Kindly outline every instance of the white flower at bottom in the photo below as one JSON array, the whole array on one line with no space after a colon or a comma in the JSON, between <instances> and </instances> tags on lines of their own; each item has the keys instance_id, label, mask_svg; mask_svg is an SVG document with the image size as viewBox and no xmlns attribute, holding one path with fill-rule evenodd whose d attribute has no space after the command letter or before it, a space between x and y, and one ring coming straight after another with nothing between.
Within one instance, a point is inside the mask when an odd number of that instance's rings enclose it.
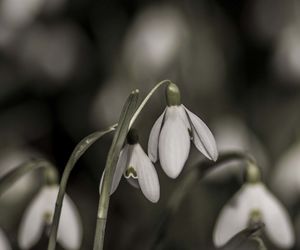
<instances>
[{"instance_id":1,"label":"white flower at bottom","mask_svg":"<svg viewBox=\"0 0 300 250\"><path fill-rule=\"evenodd\" d=\"M29 249L37 243L43 232L44 226L50 226L52 222L55 206L57 196L60 186L54 185L43 187L32 201L24 213L19 230L18 239L19 245L21 249ZM58 230L57 241L66 249L73 249L71 250L79 249L82 241L82 228L78 211L71 199L65 194Z\"/></svg>"},{"instance_id":2,"label":"white flower at bottom","mask_svg":"<svg viewBox=\"0 0 300 250\"><path fill-rule=\"evenodd\" d=\"M0 249L3 250L10 250L12 249L6 236L0 227Z\"/></svg>"},{"instance_id":3,"label":"white flower at bottom","mask_svg":"<svg viewBox=\"0 0 300 250\"><path fill-rule=\"evenodd\" d=\"M267 189L260 181L256 183L248 183L243 185L240 191L237 192L233 198L222 210L218 218L214 231L213 239L214 243L217 247L223 246L226 242L236 234L247 227L251 221L251 216L255 215L259 217L261 221L265 223L265 230L268 237L275 245L281 248L289 248L294 245L295 239L292 223L286 210L283 206Z\"/></svg>"}]
</instances>

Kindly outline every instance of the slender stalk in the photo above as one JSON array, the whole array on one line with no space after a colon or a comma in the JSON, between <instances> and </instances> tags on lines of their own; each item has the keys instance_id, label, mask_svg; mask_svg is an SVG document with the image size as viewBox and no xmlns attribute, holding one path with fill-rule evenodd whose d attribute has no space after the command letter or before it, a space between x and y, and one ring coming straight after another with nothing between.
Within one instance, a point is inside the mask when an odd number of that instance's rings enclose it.
<instances>
[{"instance_id":1,"label":"slender stalk","mask_svg":"<svg viewBox=\"0 0 300 250\"><path fill-rule=\"evenodd\" d=\"M48 182L53 182L57 181L57 176L55 167L49 162L45 160L41 159L35 159L21 164L13 170L9 172L0 179L0 196L8 189L20 178L27 173L40 168L44 168L45 174L46 172L45 177L46 177Z\"/></svg>"},{"instance_id":2,"label":"slender stalk","mask_svg":"<svg viewBox=\"0 0 300 250\"><path fill-rule=\"evenodd\" d=\"M257 244L258 250L267 250L267 249L266 245L265 245L263 240L259 237L258 236L254 236L250 239L256 242Z\"/></svg>"},{"instance_id":3,"label":"slender stalk","mask_svg":"<svg viewBox=\"0 0 300 250\"><path fill-rule=\"evenodd\" d=\"M108 210L110 198L110 193L113 176L119 155L122 147L125 141L128 131L130 122L133 116L136 109L138 98L138 90L131 93L126 102L123 108L113 140L112 144L109 151L106 163L105 170L106 171L103 180L103 184L101 190L98 208L96 229L95 233L94 244L93 250L103 250L105 232L107 217Z\"/></svg>"},{"instance_id":4,"label":"slender stalk","mask_svg":"<svg viewBox=\"0 0 300 250\"><path fill-rule=\"evenodd\" d=\"M103 249L104 238L107 216L107 212L109 201L109 196L113 174L115 170L115 167L109 167L112 166L110 158L112 156L108 155L107 163L105 169L109 169L113 168L112 172L104 175L103 184L101 191L100 199L98 207L98 216L97 220L95 237L94 244L94 250ZM125 126L124 127L124 131L121 138L115 140L122 142L122 146L125 139L128 131L132 126L140 113L154 93L163 85L172 82L169 80L163 80L156 85L148 94L141 103L134 113L131 115L128 126ZM111 148L110 153L114 151L115 155L114 156L117 161L121 148L117 151L112 149L116 146L113 141ZM108 190L104 190L106 179L108 184L110 185L106 185L110 188ZM117 131L114 139L119 137ZM122 121L122 116L119 120ZM100 201L102 197L103 202ZM123 139L123 134L125 136ZM111 177L108 176L111 174ZM127 127L127 131L126 128Z\"/></svg>"},{"instance_id":5,"label":"slender stalk","mask_svg":"<svg viewBox=\"0 0 300 250\"><path fill-rule=\"evenodd\" d=\"M153 234L154 238L149 248L153 250L158 248L164 240L166 235L167 227L168 224L173 215L177 212L185 197L189 192L190 189L194 186L196 182L202 179L207 173L209 171L217 167L221 164L234 160L240 160L247 163L255 163L255 159L250 155L246 153L240 152L228 152L224 153L221 153L217 161L215 162L206 159L196 164L185 176L181 182L172 194L168 202L165 210L162 214L159 220L158 220L160 224L156 225L156 229Z\"/></svg>"},{"instance_id":6,"label":"slender stalk","mask_svg":"<svg viewBox=\"0 0 300 250\"><path fill-rule=\"evenodd\" d=\"M164 84L167 84L172 82L169 80L163 80L154 86L154 87L148 94L144 99L137 109L132 118L130 122L129 128L131 128L138 116L144 107L152 96L156 91L159 88Z\"/></svg>"},{"instance_id":7,"label":"slender stalk","mask_svg":"<svg viewBox=\"0 0 300 250\"><path fill-rule=\"evenodd\" d=\"M64 197L66 190L67 183L70 175L76 163L80 158L88 149L92 145L106 134L115 130L116 125L114 125L103 131L98 131L91 134L82 139L77 145L73 151L66 165L61 179L60 186L56 202L54 214L52 224L50 231L49 241L48 246L48 250L54 250L56 246L57 233L58 229L59 221L61 213Z\"/></svg>"},{"instance_id":8,"label":"slender stalk","mask_svg":"<svg viewBox=\"0 0 300 250\"><path fill-rule=\"evenodd\" d=\"M49 238L48 250L54 250L56 246L56 242L59 220L61 213L62 205L68 179L71 172L75 164L82 155L88 148L105 134L112 131L116 128L116 124L107 130L102 132L97 132L90 135L86 137L77 145L68 161L66 166L61 180L59 192L57 198L54 215ZM151 97L158 88L164 84L171 82L168 80L164 80L159 83L152 89L139 106L133 115L131 114L130 122L128 127L126 133L133 124L140 113ZM97 223L95 241L95 245L99 241L103 245L104 238L100 238L104 237L104 234L106 219L106 217L104 221L101 214L99 221L101 222ZM134 98L135 106L137 101L137 91L135 91L130 98L133 100ZM104 209L102 204L99 203L98 211L102 211ZM109 201L109 197L106 197L104 191L103 194L104 198L101 200ZM99 230L103 230L103 234L100 234L100 237L96 234ZM116 146L116 140L113 141L111 148L113 148ZM120 136L119 132L116 132L117 138ZM133 112L135 109L134 106L134 110L129 110ZM104 177L106 180L108 179Z\"/></svg>"}]
</instances>

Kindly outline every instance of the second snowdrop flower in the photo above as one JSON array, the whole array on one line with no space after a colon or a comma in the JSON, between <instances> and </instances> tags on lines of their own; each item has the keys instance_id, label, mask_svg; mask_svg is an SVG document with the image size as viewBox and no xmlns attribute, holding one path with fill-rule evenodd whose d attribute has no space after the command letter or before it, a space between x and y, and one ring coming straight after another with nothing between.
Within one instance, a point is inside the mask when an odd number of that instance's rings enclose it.
<instances>
[{"instance_id":1,"label":"second snowdrop flower","mask_svg":"<svg viewBox=\"0 0 300 250\"><path fill-rule=\"evenodd\" d=\"M33 200L25 212L21 222L18 238L19 245L21 249L30 249L38 242L43 232L44 226L50 226L52 222L56 200L59 189L59 185L48 185L43 187ZM71 199L65 194L58 230L58 237L57 239L63 248L75 250L80 248L82 237L82 228L77 209Z\"/></svg>"},{"instance_id":2,"label":"second snowdrop flower","mask_svg":"<svg viewBox=\"0 0 300 250\"><path fill-rule=\"evenodd\" d=\"M120 182L122 175L123 175L131 185L137 188L140 188L142 192L148 200L154 203L158 202L160 195L160 187L157 173L152 163L138 142L138 134L135 129L131 129L127 136L127 142L121 152L118 161L112 182L111 194L116 190ZM104 176L102 175L102 181ZM102 185L100 183L100 188Z\"/></svg>"},{"instance_id":3,"label":"second snowdrop flower","mask_svg":"<svg viewBox=\"0 0 300 250\"><path fill-rule=\"evenodd\" d=\"M225 245L228 240L251 224L260 221L265 224L265 230L267 235L274 245L284 249L290 248L294 245L295 237L291 220L286 210L280 202L270 192L260 180L260 174L258 169L255 165L250 165L247 170L247 181L228 204L225 205L218 217L213 236L214 244L218 247Z\"/></svg>"},{"instance_id":4,"label":"second snowdrop flower","mask_svg":"<svg viewBox=\"0 0 300 250\"><path fill-rule=\"evenodd\" d=\"M189 154L190 148L190 140L192 140L198 150L211 160L216 161L218 157L218 153L214 137L209 129L203 121L181 104L180 97L180 92L177 86L173 83L169 83L166 92L167 102L168 106L160 117L156 121L151 131L148 144L148 154L150 159L155 162L159 159L163 169L168 176L175 179L181 172Z\"/></svg>"}]
</instances>

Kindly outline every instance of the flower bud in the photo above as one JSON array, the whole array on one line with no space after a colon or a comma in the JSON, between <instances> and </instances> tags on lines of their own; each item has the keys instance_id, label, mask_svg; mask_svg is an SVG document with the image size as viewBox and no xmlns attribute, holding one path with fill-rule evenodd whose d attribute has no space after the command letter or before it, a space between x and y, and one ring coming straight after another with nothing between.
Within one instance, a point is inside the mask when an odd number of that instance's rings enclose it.
<instances>
[{"instance_id":1,"label":"flower bud","mask_svg":"<svg viewBox=\"0 0 300 250\"><path fill-rule=\"evenodd\" d=\"M44 171L44 173L46 184L50 186L55 185L58 183L58 174L56 169L52 167L47 167Z\"/></svg>"},{"instance_id":2,"label":"flower bud","mask_svg":"<svg viewBox=\"0 0 300 250\"><path fill-rule=\"evenodd\" d=\"M246 181L249 183L256 183L261 181L261 176L260 169L255 165L250 163L247 167L246 170Z\"/></svg>"},{"instance_id":3,"label":"flower bud","mask_svg":"<svg viewBox=\"0 0 300 250\"><path fill-rule=\"evenodd\" d=\"M170 106L177 106L181 104L181 100L180 91L176 84L170 82L167 87L166 89L166 93L167 105Z\"/></svg>"}]
</instances>

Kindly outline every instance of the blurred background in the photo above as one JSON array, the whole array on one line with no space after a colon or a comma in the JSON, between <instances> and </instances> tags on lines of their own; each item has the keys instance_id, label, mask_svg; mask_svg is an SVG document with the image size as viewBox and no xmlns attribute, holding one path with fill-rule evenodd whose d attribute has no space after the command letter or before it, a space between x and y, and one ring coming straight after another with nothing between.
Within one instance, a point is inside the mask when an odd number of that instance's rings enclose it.
<instances>
[{"instance_id":1,"label":"blurred background","mask_svg":"<svg viewBox=\"0 0 300 250\"><path fill-rule=\"evenodd\" d=\"M266 184L287 207L291 215L298 239L300 235L300 34L300 0L234 0L140 1L116 0L107 1L85 0L0 0L0 177L31 157L43 157L55 164L61 174L74 146L86 135L96 130L101 130L116 122L123 104L131 90L139 88L142 95L146 95L155 84L164 79L170 79L180 87L184 104L205 121L214 133L220 150L245 150L251 152L257 159L263 171ZM198 183L187 196L168 228L166 249L213 249L212 232L218 214L223 206L242 185L239 162L233 162L213 173L203 182ZM146 249L159 216L172 192L183 177L184 173L176 180L168 179L157 163L161 189L161 199L155 206L145 199L141 192L122 180L117 192L112 196L105 245L105 249ZM108 135L94 145L78 163L71 175L67 191L78 207L82 220L84 233L82 249L92 249L98 199L98 188L112 136ZM0 226L6 233L14 249L18 249L17 236L20 220L25 209L41 186L40 176L33 172L25 176L0 198ZM148 137L152 126L165 107L164 89L160 89L151 100L137 121L136 126L140 131L141 143L146 152ZM190 155L185 172L203 156L194 148ZM45 234L35 249L45 249L47 239ZM300 249L300 239L297 244L294 249ZM267 242L269 249L277 249Z\"/></svg>"}]
</instances>

